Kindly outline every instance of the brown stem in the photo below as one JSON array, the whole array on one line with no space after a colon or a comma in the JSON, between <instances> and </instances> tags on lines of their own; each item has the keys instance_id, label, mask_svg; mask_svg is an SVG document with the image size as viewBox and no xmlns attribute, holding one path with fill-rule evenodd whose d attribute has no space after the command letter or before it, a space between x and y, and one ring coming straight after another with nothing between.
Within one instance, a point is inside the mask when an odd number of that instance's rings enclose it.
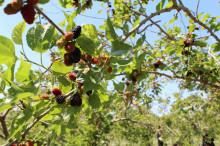
<instances>
[{"instance_id":1,"label":"brown stem","mask_svg":"<svg viewBox=\"0 0 220 146\"><path fill-rule=\"evenodd\" d=\"M7 127L6 122L5 120L7 115L12 108L9 108L4 114L0 116L0 121L2 126L2 130L4 134L4 138L6 138L10 135L9 134ZM2 135L1 137L3 138Z\"/></svg>"},{"instance_id":2,"label":"brown stem","mask_svg":"<svg viewBox=\"0 0 220 146\"><path fill-rule=\"evenodd\" d=\"M127 34L122 38L122 42L126 41L129 36L130 36L135 32L143 25L149 20L157 15L159 15L163 13L172 11L172 10L176 9L176 7L172 7L170 8L163 9L161 10L156 12L151 14L151 15L148 16L143 20L135 27Z\"/></svg>"},{"instance_id":3,"label":"brown stem","mask_svg":"<svg viewBox=\"0 0 220 146\"><path fill-rule=\"evenodd\" d=\"M220 40L214 33L211 28L209 28L206 24L202 23L202 22L192 15L189 9L183 6L180 6L177 8L183 10L186 14L187 12L187 14L193 21L206 29L211 35L212 36L219 42L220 42Z\"/></svg>"},{"instance_id":4,"label":"brown stem","mask_svg":"<svg viewBox=\"0 0 220 146\"><path fill-rule=\"evenodd\" d=\"M148 25L142 30L137 32L137 34L141 34L143 32L149 27L153 25L154 24L150 24ZM160 20L159 20L153 23L158 23L162 21Z\"/></svg>"},{"instance_id":5,"label":"brown stem","mask_svg":"<svg viewBox=\"0 0 220 146\"><path fill-rule=\"evenodd\" d=\"M5 139L5 136L1 134L0 133L0 138Z\"/></svg>"},{"instance_id":6,"label":"brown stem","mask_svg":"<svg viewBox=\"0 0 220 146\"><path fill-rule=\"evenodd\" d=\"M48 114L51 109L50 107L49 109L48 109L43 113L36 118L32 124L30 124L22 134L22 139L24 139L26 135L33 126L39 121L41 120L39 119L41 119L46 115Z\"/></svg>"},{"instance_id":7,"label":"brown stem","mask_svg":"<svg viewBox=\"0 0 220 146\"><path fill-rule=\"evenodd\" d=\"M26 135L29 131L30 129L34 127L35 123L36 125L38 121L39 122L45 115L47 115L52 108L47 109L44 113L43 113L36 118L32 124L30 124L22 134L22 141L24 139ZM10 145L17 142L19 140L16 139L11 142L7 144L7 146L11 146Z\"/></svg>"},{"instance_id":8,"label":"brown stem","mask_svg":"<svg viewBox=\"0 0 220 146\"><path fill-rule=\"evenodd\" d=\"M220 89L220 86L209 83L200 79L187 78L176 76L172 76L162 73L156 72L146 71L146 73L150 73L159 75L169 77L167 78L174 79L179 79L191 81L199 82L204 85L210 86L211 87Z\"/></svg>"},{"instance_id":9,"label":"brown stem","mask_svg":"<svg viewBox=\"0 0 220 146\"><path fill-rule=\"evenodd\" d=\"M37 11L45 17L57 30L63 35L65 35L65 33L52 21L47 15L43 13L37 5L32 6L37 10L35 11Z\"/></svg>"},{"instance_id":10,"label":"brown stem","mask_svg":"<svg viewBox=\"0 0 220 146\"><path fill-rule=\"evenodd\" d=\"M4 117L0 119L0 121L2 125L3 132L5 136L3 137L7 138L9 135L9 134L5 120L5 117Z\"/></svg>"}]
</instances>

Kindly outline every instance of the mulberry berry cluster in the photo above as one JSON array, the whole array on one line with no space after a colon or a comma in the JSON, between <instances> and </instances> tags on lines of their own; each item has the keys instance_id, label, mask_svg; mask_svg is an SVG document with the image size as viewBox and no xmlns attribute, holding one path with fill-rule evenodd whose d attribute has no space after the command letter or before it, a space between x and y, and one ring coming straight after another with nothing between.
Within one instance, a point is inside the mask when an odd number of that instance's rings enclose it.
<instances>
[{"instance_id":1,"label":"mulberry berry cluster","mask_svg":"<svg viewBox=\"0 0 220 146\"><path fill-rule=\"evenodd\" d=\"M55 87L52 91L53 94L55 95L56 101L58 104L61 104L65 102L65 97L66 96L62 95L62 91L60 89L56 88ZM73 106L81 106L82 105L82 101L81 97L79 93L77 93L73 95L70 100L70 105Z\"/></svg>"},{"instance_id":2,"label":"mulberry berry cluster","mask_svg":"<svg viewBox=\"0 0 220 146\"><path fill-rule=\"evenodd\" d=\"M75 41L74 43L73 39L77 39L80 36L81 32L81 28L82 27L79 26L75 27L70 31L66 33L65 32L64 38L65 36L65 39L63 38L57 41L56 44L59 48L63 48L64 47L67 52L67 53L64 54L64 63L66 66L70 66L74 63L78 63L80 60L81 52L79 48L75 46Z\"/></svg>"},{"instance_id":3,"label":"mulberry berry cluster","mask_svg":"<svg viewBox=\"0 0 220 146\"><path fill-rule=\"evenodd\" d=\"M33 23L35 18L36 12L33 6L37 4L38 2L38 0L27 0L27 4L23 5L23 0L11 0L13 1L4 8L4 12L9 15L15 14L19 12L20 10L23 18L28 24L32 24Z\"/></svg>"},{"instance_id":4,"label":"mulberry berry cluster","mask_svg":"<svg viewBox=\"0 0 220 146\"><path fill-rule=\"evenodd\" d=\"M52 91L52 92L55 96L57 103L61 104L65 102L65 97L62 95L62 91L60 89L56 88L55 87Z\"/></svg>"},{"instance_id":5,"label":"mulberry berry cluster","mask_svg":"<svg viewBox=\"0 0 220 146\"><path fill-rule=\"evenodd\" d=\"M98 55L100 56L96 57L93 57L89 54L83 54L82 56L84 60L92 64L96 64L101 67L103 66L107 66L107 72L110 73L114 70L113 69L110 65L109 67L110 60L109 62L109 57L104 56L107 54Z\"/></svg>"}]
</instances>

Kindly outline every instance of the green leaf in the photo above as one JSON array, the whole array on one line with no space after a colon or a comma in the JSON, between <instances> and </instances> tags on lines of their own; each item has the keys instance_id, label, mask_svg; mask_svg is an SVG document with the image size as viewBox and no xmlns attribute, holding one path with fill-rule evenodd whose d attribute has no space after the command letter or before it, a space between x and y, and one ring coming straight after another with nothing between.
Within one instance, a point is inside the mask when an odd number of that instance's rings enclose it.
<instances>
[{"instance_id":1,"label":"green leaf","mask_svg":"<svg viewBox=\"0 0 220 146\"><path fill-rule=\"evenodd\" d=\"M209 14L205 14L202 20L201 21L201 22L205 22L210 16Z\"/></svg>"},{"instance_id":2,"label":"green leaf","mask_svg":"<svg viewBox=\"0 0 220 146\"><path fill-rule=\"evenodd\" d=\"M177 17L172 18L166 25L165 23L164 27L165 27L173 23L177 20Z\"/></svg>"},{"instance_id":3,"label":"green leaf","mask_svg":"<svg viewBox=\"0 0 220 146\"><path fill-rule=\"evenodd\" d=\"M50 47L50 43L52 42L55 32L55 30L54 26L49 23L46 23L43 27L41 24L37 24L37 25L29 29L26 36L28 46L34 51L43 53L47 51Z\"/></svg>"},{"instance_id":4,"label":"green leaf","mask_svg":"<svg viewBox=\"0 0 220 146\"><path fill-rule=\"evenodd\" d=\"M82 75L81 77L85 80L84 85L84 87L83 92L85 93L90 90L99 90L101 87L100 83L98 82L100 82L103 75L103 71L99 68L92 68L94 69L90 69L87 73Z\"/></svg>"},{"instance_id":5,"label":"green leaf","mask_svg":"<svg viewBox=\"0 0 220 146\"><path fill-rule=\"evenodd\" d=\"M166 0L162 0L157 4L156 9L158 11L159 11L163 8L165 1Z\"/></svg>"},{"instance_id":6,"label":"green leaf","mask_svg":"<svg viewBox=\"0 0 220 146\"><path fill-rule=\"evenodd\" d=\"M200 13L198 16L198 19L200 19L203 14L204 13Z\"/></svg>"},{"instance_id":7,"label":"green leaf","mask_svg":"<svg viewBox=\"0 0 220 146\"><path fill-rule=\"evenodd\" d=\"M68 14L64 12L64 14L67 20L68 24L66 28L66 30L67 32L71 30L72 30L73 27L76 26L76 25L73 20L74 20L74 19L77 15L77 11L74 11L72 14L68 15Z\"/></svg>"},{"instance_id":8,"label":"green leaf","mask_svg":"<svg viewBox=\"0 0 220 146\"><path fill-rule=\"evenodd\" d=\"M123 42L119 40L116 40L112 42L112 47L111 51L113 56L123 56L123 57L127 56L132 47L130 45Z\"/></svg>"},{"instance_id":9,"label":"green leaf","mask_svg":"<svg viewBox=\"0 0 220 146\"><path fill-rule=\"evenodd\" d=\"M109 17L108 18L105 24L105 30L106 38L110 41L115 41L118 37L114 29L112 22Z\"/></svg>"},{"instance_id":10,"label":"green leaf","mask_svg":"<svg viewBox=\"0 0 220 146\"><path fill-rule=\"evenodd\" d=\"M90 94L88 101L90 106L92 106L92 108L99 108L101 106L101 102L99 96L100 95L96 92L94 92L91 96Z\"/></svg>"},{"instance_id":11,"label":"green leaf","mask_svg":"<svg viewBox=\"0 0 220 146\"><path fill-rule=\"evenodd\" d=\"M103 12L103 10L99 10L98 13L99 14Z\"/></svg>"},{"instance_id":12,"label":"green leaf","mask_svg":"<svg viewBox=\"0 0 220 146\"><path fill-rule=\"evenodd\" d=\"M62 7L67 8L72 8L72 0L59 0L59 3Z\"/></svg>"},{"instance_id":13,"label":"green leaf","mask_svg":"<svg viewBox=\"0 0 220 146\"><path fill-rule=\"evenodd\" d=\"M9 39L5 37L0 35L0 53L1 51L0 56L0 65L3 64L7 64L5 65L10 66L15 63L16 59L15 52L15 47L12 40Z\"/></svg>"},{"instance_id":14,"label":"green leaf","mask_svg":"<svg viewBox=\"0 0 220 146\"><path fill-rule=\"evenodd\" d=\"M211 47L214 48L215 53L216 52L220 51L220 43L214 43L214 45L213 43Z\"/></svg>"},{"instance_id":15,"label":"green leaf","mask_svg":"<svg viewBox=\"0 0 220 146\"><path fill-rule=\"evenodd\" d=\"M188 32L193 32L196 27L194 24L191 24L188 29L190 31Z\"/></svg>"},{"instance_id":16,"label":"green leaf","mask_svg":"<svg viewBox=\"0 0 220 146\"><path fill-rule=\"evenodd\" d=\"M23 44L22 39L22 35L26 27L26 23L27 22L23 21L21 22L16 26L15 27L13 30L12 35L12 40L13 40L15 44L22 45Z\"/></svg>"},{"instance_id":17,"label":"green leaf","mask_svg":"<svg viewBox=\"0 0 220 146\"><path fill-rule=\"evenodd\" d=\"M146 52L145 52L141 54L136 58L136 67L137 69L141 68L142 65L145 58Z\"/></svg>"},{"instance_id":18,"label":"green leaf","mask_svg":"<svg viewBox=\"0 0 220 146\"><path fill-rule=\"evenodd\" d=\"M135 48L139 48L138 47L140 48L143 44L146 38L145 34L143 35L141 36L143 37L141 37L137 40Z\"/></svg>"},{"instance_id":19,"label":"green leaf","mask_svg":"<svg viewBox=\"0 0 220 146\"><path fill-rule=\"evenodd\" d=\"M34 96L35 93L35 95L39 92L36 92L36 89L40 90L39 89L39 87L37 87L33 86L29 88L27 87L26 88L18 86L19 85L12 84L8 91L8 99L11 99L9 100L14 101L21 100L21 99L29 97ZM26 85L28 86L30 85Z\"/></svg>"},{"instance_id":20,"label":"green leaf","mask_svg":"<svg viewBox=\"0 0 220 146\"><path fill-rule=\"evenodd\" d=\"M196 46L205 47L207 46L207 42L205 42L201 40L197 41L195 41Z\"/></svg>"},{"instance_id":21,"label":"green leaf","mask_svg":"<svg viewBox=\"0 0 220 146\"><path fill-rule=\"evenodd\" d=\"M133 28L139 24L140 22L140 17L138 17L138 19L134 21L132 28Z\"/></svg>"},{"instance_id":22,"label":"green leaf","mask_svg":"<svg viewBox=\"0 0 220 146\"><path fill-rule=\"evenodd\" d=\"M171 8L173 5L173 1L171 0L167 0L170 2L164 7L167 8Z\"/></svg>"},{"instance_id":23,"label":"green leaf","mask_svg":"<svg viewBox=\"0 0 220 146\"><path fill-rule=\"evenodd\" d=\"M30 64L26 63L21 57L21 61L20 68L18 70L15 75L16 81L20 83L21 82L27 81L30 80L30 75L31 65L33 64Z\"/></svg>"},{"instance_id":24,"label":"green leaf","mask_svg":"<svg viewBox=\"0 0 220 146\"><path fill-rule=\"evenodd\" d=\"M39 0L38 3L41 4L45 4L49 2L49 0Z\"/></svg>"},{"instance_id":25,"label":"green leaf","mask_svg":"<svg viewBox=\"0 0 220 146\"><path fill-rule=\"evenodd\" d=\"M80 45L81 49L87 53L92 54L94 54L95 49L98 47L98 44L97 44L89 37L87 35L81 34L79 38L77 39L77 43Z\"/></svg>"},{"instance_id":26,"label":"green leaf","mask_svg":"<svg viewBox=\"0 0 220 146\"><path fill-rule=\"evenodd\" d=\"M66 77L62 76L60 76L58 77L59 85L59 89L61 89L64 94L68 93L72 88L71 84Z\"/></svg>"},{"instance_id":27,"label":"green leaf","mask_svg":"<svg viewBox=\"0 0 220 146\"><path fill-rule=\"evenodd\" d=\"M15 64L12 65L7 68L7 71L6 69L2 76L2 80L3 78L6 82L6 85L9 86L11 85L9 84L12 84L14 80L14 74Z\"/></svg>"},{"instance_id":28,"label":"green leaf","mask_svg":"<svg viewBox=\"0 0 220 146\"><path fill-rule=\"evenodd\" d=\"M1 113L6 110L12 107L13 105L12 104L14 103L10 102L5 102L5 99L0 99L0 113Z\"/></svg>"},{"instance_id":29,"label":"green leaf","mask_svg":"<svg viewBox=\"0 0 220 146\"><path fill-rule=\"evenodd\" d=\"M66 74L70 72L73 68L72 66L67 66L60 60L56 61L55 61L52 66L53 73L57 75Z\"/></svg>"},{"instance_id":30,"label":"green leaf","mask_svg":"<svg viewBox=\"0 0 220 146\"><path fill-rule=\"evenodd\" d=\"M4 2L4 0L0 0L0 5L1 7Z\"/></svg>"},{"instance_id":31,"label":"green leaf","mask_svg":"<svg viewBox=\"0 0 220 146\"><path fill-rule=\"evenodd\" d=\"M87 24L83 26L82 29L84 34L85 34L93 40L96 41L98 38L98 32L95 26L91 24Z\"/></svg>"},{"instance_id":32,"label":"green leaf","mask_svg":"<svg viewBox=\"0 0 220 146\"><path fill-rule=\"evenodd\" d=\"M118 91L123 91L125 86L125 83L121 82L117 84L117 83L114 82L116 81L113 81L114 89Z\"/></svg>"}]
</instances>

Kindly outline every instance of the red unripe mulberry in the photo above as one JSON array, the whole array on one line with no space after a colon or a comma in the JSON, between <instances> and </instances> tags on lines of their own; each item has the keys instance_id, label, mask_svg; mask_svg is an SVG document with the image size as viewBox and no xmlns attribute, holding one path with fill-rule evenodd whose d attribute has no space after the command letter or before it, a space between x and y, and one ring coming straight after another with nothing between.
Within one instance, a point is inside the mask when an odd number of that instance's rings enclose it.
<instances>
[{"instance_id":1,"label":"red unripe mulberry","mask_svg":"<svg viewBox=\"0 0 220 146\"><path fill-rule=\"evenodd\" d=\"M66 32L64 36L67 41L69 41L73 40L74 36L74 33L70 31L71 32Z\"/></svg>"},{"instance_id":2,"label":"red unripe mulberry","mask_svg":"<svg viewBox=\"0 0 220 146\"><path fill-rule=\"evenodd\" d=\"M98 59L96 58L92 58L91 63L93 64L97 64L98 63Z\"/></svg>"},{"instance_id":3,"label":"red unripe mulberry","mask_svg":"<svg viewBox=\"0 0 220 146\"><path fill-rule=\"evenodd\" d=\"M76 79L76 75L73 73L69 73L68 76L70 79L70 80L75 81Z\"/></svg>"},{"instance_id":4,"label":"red unripe mulberry","mask_svg":"<svg viewBox=\"0 0 220 146\"><path fill-rule=\"evenodd\" d=\"M62 93L62 91L60 89L56 88L55 87L52 91L52 92L55 96L63 94Z\"/></svg>"},{"instance_id":5,"label":"red unripe mulberry","mask_svg":"<svg viewBox=\"0 0 220 146\"><path fill-rule=\"evenodd\" d=\"M111 66L108 66L107 68L107 72L109 73L113 72L111 71L113 70Z\"/></svg>"},{"instance_id":6,"label":"red unripe mulberry","mask_svg":"<svg viewBox=\"0 0 220 146\"><path fill-rule=\"evenodd\" d=\"M43 94L45 95L41 95L40 98L42 99L46 99L50 97L48 94Z\"/></svg>"}]
</instances>

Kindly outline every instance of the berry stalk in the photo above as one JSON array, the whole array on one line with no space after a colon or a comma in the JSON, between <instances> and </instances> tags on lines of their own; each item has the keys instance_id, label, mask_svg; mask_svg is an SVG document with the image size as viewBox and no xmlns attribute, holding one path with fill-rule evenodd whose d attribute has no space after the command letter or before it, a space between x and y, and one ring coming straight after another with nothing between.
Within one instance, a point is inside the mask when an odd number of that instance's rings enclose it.
<instances>
[{"instance_id":1,"label":"berry stalk","mask_svg":"<svg viewBox=\"0 0 220 146\"><path fill-rule=\"evenodd\" d=\"M63 35L65 35L65 33L52 21L47 15L43 13L37 5L32 6L36 9L36 11L43 15L57 30Z\"/></svg>"}]
</instances>

